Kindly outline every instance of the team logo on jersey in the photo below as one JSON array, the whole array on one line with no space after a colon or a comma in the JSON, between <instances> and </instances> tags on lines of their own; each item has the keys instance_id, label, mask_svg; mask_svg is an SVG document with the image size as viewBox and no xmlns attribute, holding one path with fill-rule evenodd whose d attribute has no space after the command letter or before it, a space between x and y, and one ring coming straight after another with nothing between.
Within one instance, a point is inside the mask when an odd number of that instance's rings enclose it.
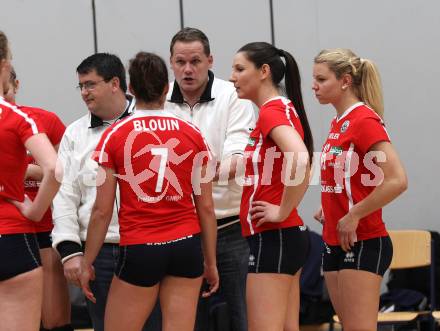
<instances>
[{"instance_id":1,"label":"team logo on jersey","mask_svg":"<svg viewBox=\"0 0 440 331\"><path fill-rule=\"evenodd\" d=\"M183 191L180 185L178 177L170 167L169 164L179 165L193 152L192 150L180 155L175 151L180 142L177 138L171 138L165 142L162 142L159 136L153 131L144 131L151 135L156 139L157 143L147 144L132 156L132 147L136 138L142 132L133 130L127 138L124 148L124 164L125 174L116 174L115 176L129 183L132 190L136 193L139 201L151 203L156 203L160 201L164 198L168 201L179 201L177 195L183 196ZM147 153L151 153L152 157L147 168L138 174L134 173L133 160ZM157 177L155 192L157 195L153 196L149 196L140 185L153 177ZM176 194L168 198L167 193L170 186L175 190Z\"/></svg>"},{"instance_id":2,"label":"team logo on jersey","mask_svg":"<svg viewBox=\"0 0 440 331\"><path fill-rule=\"evenodd\" d=\"M333 155L337 155L337 156L341 155L343 151L341 147L339 146L332 146L329 153Z\"/></svg>"},{"instance_id":3,"label":"team logo on jersey","mask_svg":"<svg viewBox=\"0 0 440 331\"><path fill-rule=\"evenodd\" d=\"M249 138L248 140L248 144L249 146L254 147L255 145L255 139L253 138Z\"/></svg>"},{"instance_id":4,"label":"team logo on jersey","mask_svg":"<svg viewBox=\"0 0 440 331\"><path fill-rule=\"evenodd\" d=\"M347 120L342 124L340 131L342 133L346 132L346 131L348 128L350 124L350 122L351 121Z\"/></svg>"}]
</instances>

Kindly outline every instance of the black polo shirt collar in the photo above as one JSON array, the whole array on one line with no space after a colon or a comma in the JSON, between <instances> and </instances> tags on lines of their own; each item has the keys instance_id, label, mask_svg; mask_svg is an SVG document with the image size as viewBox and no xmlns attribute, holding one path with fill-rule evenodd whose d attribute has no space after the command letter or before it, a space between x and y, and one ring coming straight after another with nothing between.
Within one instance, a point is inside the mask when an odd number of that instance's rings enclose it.
<instances>
[{"instance_id":1,"label":"black polo shirt collar","mask_svg":"<svg viewBox=\"0 0 440 331\"><path fill-rule=\"evenodd\" d=\"M199 103L209 102L215 99L212 95L212 87L214 79L214 75L212 71L208 70L208 83L200 98L198 102ZM185 101L178 84L177 81L174 81L173 90L171 97L168 101L174 103L184 103Z\"/></svg>"},{"instance_id":2,"label":"black polo shirt collar","mask_svg":"<svg viewBox=\"0 0 440 331\"><path fill-rule=\"evenodd\" d=\"M119 116L117 120L121 119L128 116L132 114L134 107L135 102L133 96L129 95L125 95L128 102L127 106L124 112ZM91 113L90 127L88 128L96 128L101 126L105 124L109 124L109 122L103 120L99 117Z\"/></svg>"}]
</instances>

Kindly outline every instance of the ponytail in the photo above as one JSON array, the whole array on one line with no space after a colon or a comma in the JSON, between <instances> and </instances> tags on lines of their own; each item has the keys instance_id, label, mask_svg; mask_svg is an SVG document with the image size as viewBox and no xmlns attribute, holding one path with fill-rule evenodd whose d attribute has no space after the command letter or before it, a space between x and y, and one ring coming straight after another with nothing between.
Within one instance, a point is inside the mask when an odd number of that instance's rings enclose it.
<instances>
[{"instance_id":1,"label":"ponytail","mask_svg":"<svg viewBox=\"0 0 440 331\"><path fill-rule=\"evenodd\" d=\"M298 115L303 128L304 136L304 143L308 151L310 163L311 165L313 158L313 152L314 148L313 143L313 138L310 126L308 120L303 101L301 89L301 79L299 69L297 63L294 58L290 53L283 50L279 50L280 55L285 58L285 87L287 96L292 102Z\"/></svg>"},{"instance_id":2,"label":"ponytail","mask_svg":"<svg viewBox=\"0 0 440 331\"><path fill-rule=\"evenodd\" d=\"M360 84L358 88L359 92L359 98L375 111L383 119L384 111L382 88L380 77L379 73L375 64L367 59L361 59L361 65L360 70L361 80Z\"/></svg>"},{"instance_id":3,"label":"ponytail","mask_svg":"<svg viewBox=\"0 0 440 331\"><path fill-rule=\"evenodd\" d=\"M306 114L302 96L300 75L298 66L295 60L291 54L266 42L253 42L245 45L238 50L238 52L245 52L247 58L254 64L256 68L260 68L265 64L269 65L271 74L272 83L278 87L284 76L285 79L286 91L287 96L292 102L301 122L304 134L304 143L308 151L310 163L311 165L313 158L313 140L311 131ZM285 57L285 64L282 60L281 57Z\"/></svg>"}]
</instances>

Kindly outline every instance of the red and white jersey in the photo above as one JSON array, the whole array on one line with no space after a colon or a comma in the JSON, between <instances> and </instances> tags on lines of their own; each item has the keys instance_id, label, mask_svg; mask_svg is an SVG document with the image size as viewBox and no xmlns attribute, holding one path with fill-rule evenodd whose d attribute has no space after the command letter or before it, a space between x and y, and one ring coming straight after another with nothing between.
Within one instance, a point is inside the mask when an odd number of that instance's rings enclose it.
<instances>
[{"instance_id":1,"label":"red and white jersey","mask_svg":"<svg viewBox=\"0 0 440 331\"><path fill-rule=\"evenodd\" d=\"M56 114L39 108L18 105L19 109L31 114L40 125L41 132L44 132L54 147L59 144L65 131L65 126ZM51 209L49 208L46 212L41 221L35 223L36 232L47 232L52 230L53 226ZM24 181L25 192L33 201L36 196L40 185L40 181L29 179ZM28 154L27 160L29 164L36 164L36 163L32 156Z\"/></svg>"},{"instance_id":2,"label":"red and white jersey","mask_svg":"<svg viewBox=\"0 0 440 331\"><path fill-rule=\"evenodd\" d=\"M356 204L368 196L381 181L381 171L375 163L373 152L369 152L370 148L376 143L390 140L382 120L373 110L362 103L357 103L347 109L340 119L336 118L332 121L329 135L323 147L321 157L321 189L322 207L325 219L323 231L323 240L330 245L339 245L336 227L339 220ZM382 210L380 209L360 220L357 230L357 240L364 240L388 235L382 219Z\"/></svg>"},{"instance_id":3,"label":"red and white jersey","mask_svg":"<svg viewBox=\"0 0 440 331\"><path fill-rule=\"evenodd\" d=\"M192 176L200 172L202 166L206 164L212 158L208 147L198 129L188 122L179 119L165 110L135 110L134 115L113 125L106 131L98 144L94 158L101 165L115 170L119 187L121 200L119 213L120 237L120 245L128 245L146 243L156 243L170 241L200 232L200 226L193 199L193 193Z\"/></svg>"},{"instance_id":4,"label":"red and white jersey","mask_svg":"<svg viewBox=\"0 0 440 331\"><path fill-rule=\"evenodd\" d=\"M0 167L0 234L28 233L35 232L35 227L34 222L26 219L13 204L6 200L9 199L23 201L24 197L24 187L23 182L27 165L25 143L31 136L40 133L39 129L33 115L24 110L19 109L16 105L7 102L0 96L0 154L1 158Z\"/></svg>"},{"instance_id":5,"label":"red and white jersey","mask_svg":"<svg viewBox=\"0 0 440 331\"><path fill-rule=\"evenodd\" d=\"M300 120L291 101L283 97L276 97L266 102L261 108L255 129L251 132L248 143L245 149L246 165L243 192L240 210L240 218L243 236L248 236L268 230L304 225L295 208L289 215L282 223L265 223L257 228L256 226L257 220L252 221L249 211L252 206L252 201L264 201L280 206L284 187L282 180L284 156L279 148L269 136L271 130L278 126L285 125L293 127L304 139L304 134Z\"/></svg>"}]
</instances>

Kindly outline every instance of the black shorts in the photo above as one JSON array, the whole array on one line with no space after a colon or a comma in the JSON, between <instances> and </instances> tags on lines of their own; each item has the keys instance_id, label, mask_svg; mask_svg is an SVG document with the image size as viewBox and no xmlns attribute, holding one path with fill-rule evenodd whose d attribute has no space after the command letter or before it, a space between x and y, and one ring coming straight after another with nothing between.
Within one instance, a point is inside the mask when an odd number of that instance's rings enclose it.
<instances>
[{"instance_id":1,"label":"black shorts","mask_svg":"<svg viewBox=\"0 0 440 331\"><path fill-rule=\"evenodd\" d=\"M32 270L41 266L41 262L39 253L39 249L35 233L22 233L20 234L10 234L0 235L0 259L1 263L0 274L0 281L3 281Z\"/></svg>"},{"instance_id":2,"label":"black shorts","mask_svg":"<svg viewBox=\"0 0 440 331\"><path fill-rule=\"evenodd\" d=\"M325 244L325 248L323 254L323 272L338 271L344 269L351 269L367 271L383 276L385 272L388 268L391 262L393 254L393 248L391 240L389 236L385 236L356 242L355 244L349 252L344 252L340 246L333 246Z\"/></svg>"},{"instance_id":3,"label":"black shorts","mask_svg":"<svg viewBox=\"0 0 440 331\"><path fill-rule=\"evenodd\" d=\"M310 246L309 237L309 232L305 226L298 226L289 228L266 231L253 235L247 237L250 249L248 268L248 273L273 273L295 275L299 269L303 267L309 253Z\"/></svg>"},{"instance_id":4,"label":"black shorts","mask_svg":"<svg viewBox=\"0 0 440 331\"><path fill-rule=\"evenodd\" d=\"M115 274L118 278L136 286L149 287L156 285L167 275L179 277L192 278L196 278L202 276L204 269L203 262L204 262L201 244L200 234L196 234L168 242L151 244L143 244L120 246L120 252Z\"/></svg>"},{"instance_id":5,"label":"black shorts","mask_svg":"<svg viewBox=\"0 0 440 331\"><path fill-rule=\"evenodd\" d=\"M49 231L45 232L42 232L36 233L38 244L40 249L43 249L52 247L52 245L51 232Z\"/></svg>"}]
</instances>

